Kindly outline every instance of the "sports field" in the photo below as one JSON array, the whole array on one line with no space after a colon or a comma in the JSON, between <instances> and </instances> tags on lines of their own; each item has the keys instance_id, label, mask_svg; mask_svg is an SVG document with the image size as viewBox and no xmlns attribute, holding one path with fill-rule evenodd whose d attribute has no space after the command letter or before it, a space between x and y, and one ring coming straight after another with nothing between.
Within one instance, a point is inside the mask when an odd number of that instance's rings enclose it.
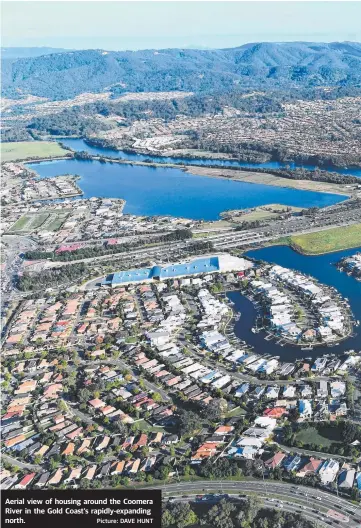
<instances>
[{"instance_id":1,"label":"sports field","mask_svg":"<svg viewBox=\"0 0 361 528\"><path fill-rule=\"evenodd\" d=\"M65 221L69 214L69 211L55 211L40 213L29 213L19 218L15 224L10 229L9 233L29 234L38 230L45 231L57 231Z\"/></svg>"},{"instance_id":2,"label":"sports field","mask_svg":"<svg viewBox=\"0 0 361 528\"><path fill-rule=\"evenodd\" d=\"M354 225L330 229L308 234L290 237L290 245L296 250L305 254L314 255L326 253L357 247L361 245L361 224Z\"/></svg>"},{"instance_id":3,"label":"sports field","mask_svg":"<svg viewBox=\"0 0 361 528\"><path fill-rule=\"evenodd\" d=\"M1 159L3 162L18 161L29 159L38 159L56 157L65 155L69 152L61 147L58 143L51 141L33 141L29 142L15 142L1 143Z\"/></svg>"}]
</instances>

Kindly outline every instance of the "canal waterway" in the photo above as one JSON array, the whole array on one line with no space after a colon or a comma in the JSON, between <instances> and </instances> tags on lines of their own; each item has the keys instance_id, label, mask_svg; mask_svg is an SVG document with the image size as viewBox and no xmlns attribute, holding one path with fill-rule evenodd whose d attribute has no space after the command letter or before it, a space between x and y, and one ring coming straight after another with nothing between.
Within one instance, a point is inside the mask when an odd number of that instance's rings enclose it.
<instances>
[{"instance_id":1,"label":"canal waterway","mask_svg":"<svg viewBox=\"0 0 361 528\"><path fill-rule=\"evenodd\" d=\"M345 273L339 271L335 265L341 258L352 255L361 249L357 248L319 256L307 256L297 253L287 246L276 246L248 252L246 256L280 265L314 277L322 283L335 287L342 296L348 300L356 320L361 321L361 283ZM263 338L267 335L262 331L255 334L251 330L254 325L256 317L256 311L251 301L244 297L238 292L228 292L228 298L234 302L234 309L241 314L240 320L236 321L234 330L237 337L244 340L249 344L255 347L255 352L279 356L284 361L292 361L296 359L308 357L315 358L325 354L339 354L352 349L357 351L361 350L361 326L355 327L353 336L333 347L321 346L316 347L312 350L301 350L301 347L287 345L281 346L277 344L276 340L267 341Z\"/></svg>"}]
</instances>

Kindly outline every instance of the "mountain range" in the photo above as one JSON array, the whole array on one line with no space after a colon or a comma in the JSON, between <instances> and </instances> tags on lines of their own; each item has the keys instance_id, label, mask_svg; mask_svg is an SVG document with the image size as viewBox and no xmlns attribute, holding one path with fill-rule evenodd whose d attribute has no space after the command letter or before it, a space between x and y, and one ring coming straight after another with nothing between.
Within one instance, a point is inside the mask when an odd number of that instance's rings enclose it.
<instances>
[{"instance_id":1,"label":"mountain range","mask_svg":"<svg viewBox=\"0 0 361 528\"><path fill-rule=\"evenodd\" d=\"M282 43L251 43L236 48L215 50L179 49L129 51L81 50L65 50L39 49L39 54L35 51L6 48L2 54L2 96L17 98L29 94L45 97L54 100L71 98L81 93L111 91L114 95L126 92L159 91L171 91L178 90L200 92L224 91L254 88L288 89L312 86L361 86L361 43L349 42L322 43L286 42Z\"/></svg>"}]
</instances>

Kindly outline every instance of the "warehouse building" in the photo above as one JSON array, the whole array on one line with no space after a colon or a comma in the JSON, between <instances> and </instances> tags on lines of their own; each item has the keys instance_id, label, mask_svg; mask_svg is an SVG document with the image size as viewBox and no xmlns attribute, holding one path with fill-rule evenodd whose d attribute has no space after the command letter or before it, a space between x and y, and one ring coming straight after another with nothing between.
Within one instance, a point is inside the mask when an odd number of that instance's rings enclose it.
<instances>
[{"instance_id":1,"label":"warehouse building","mask_svg":"<svg viewBox=\"0 0 361 528\"><path fill-rule=\"evenodd\" d=\"M232 256L228 254L222 254L218 256L205 257L181 263L162 266L158 265L148 268L143 268L125 271L116 272L106 277L101 283L104 286L110 286L115 287L119 285L124 285L136 283L150 282L154 280L161 280L174 279L182 277L202 274L217 273L235 271L243 271L253 266L252 262L245 259Z\"/></svg>"}]
</instances>

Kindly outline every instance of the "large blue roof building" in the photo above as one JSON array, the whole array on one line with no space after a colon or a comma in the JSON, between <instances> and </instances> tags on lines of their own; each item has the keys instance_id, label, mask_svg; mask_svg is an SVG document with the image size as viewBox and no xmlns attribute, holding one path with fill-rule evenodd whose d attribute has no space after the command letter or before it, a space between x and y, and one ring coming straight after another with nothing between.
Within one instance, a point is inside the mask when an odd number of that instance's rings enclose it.
<instances>
[{"instance_id":1,"label":"large blue roof building","mask_svg":"<svg viewBox=\"0 0 361 528\"><path fill-rule=\"evenodd\" d=\"M207 273L213 273L223 271L230 271L243 270L252 266L252 263L242 258L233 257L229 255L220 255L200 258L190 261L182 263L165 265L156 265L152 267L116 272L106 277L101 283L103 285L115 286L141 282L148 282L154 279L159 280L163 280Z\"/></svg>"}]
</instances>

